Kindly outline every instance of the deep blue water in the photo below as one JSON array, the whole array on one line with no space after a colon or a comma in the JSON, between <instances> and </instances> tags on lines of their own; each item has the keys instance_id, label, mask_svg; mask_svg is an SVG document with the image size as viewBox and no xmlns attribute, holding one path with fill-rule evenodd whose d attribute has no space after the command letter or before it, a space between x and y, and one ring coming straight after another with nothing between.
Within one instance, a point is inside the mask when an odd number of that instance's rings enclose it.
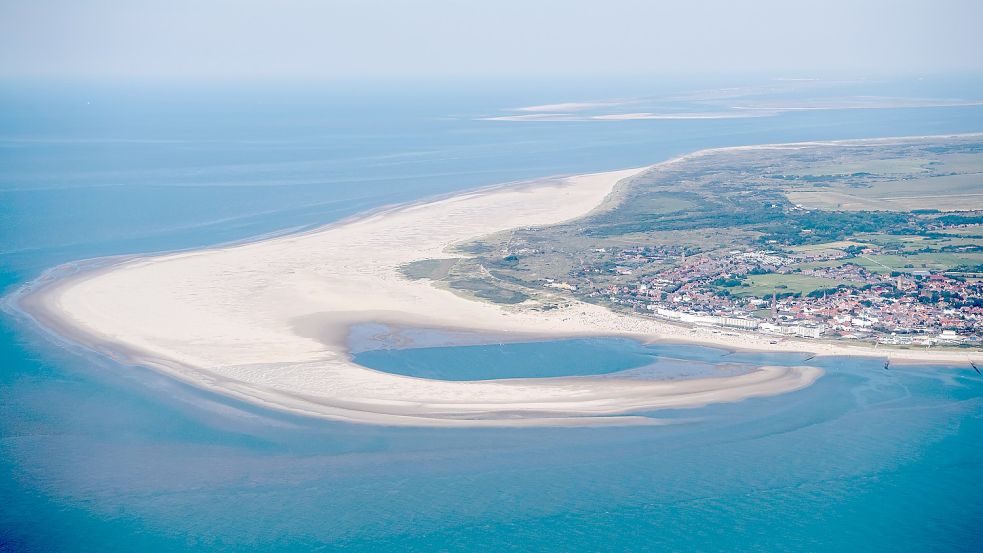
<instances>
[{"instance_id":1,"label":"deep blue water","mask_svg":"<svg viewBox=\"0 0 983 553\"><path fill-rule=\"evenodd\" d=\"M652 415L679 423L654 428L472 429L396 429L316 421L265 410L193 389L139 367L120 367L93 355L58 346L21 319L6 313L0 321L0 551L329 550L618 550L975 551L983 541L983 380L966 367L881 367L879 360L821 359L827 375L807 390L771 398ZM8 292L56 264L96 256L200 246L321 224L376 206L513 179L643 165L703 147L785 141L983 131L983 107L816 111L734 120L531 123L475 121L503 108L552 102L680 93L752 82L639 82L479 83L433 86L377 83L324 88L7 83L0 90L0 289ZM626 342L587 347L603 366L634 370L647 354L680 369L744 363L802 361L677 345L641 352ZM809 94L968 98L983 90L978 79L868 82ZM497 365L496 347L427 349L425 369L443 375L467 365L472 378ZM568 342L529 344L511 371L563 372L586 353ZM399 372L419 351L374 350L376 367Z\"/></svg>"}]
</instances>

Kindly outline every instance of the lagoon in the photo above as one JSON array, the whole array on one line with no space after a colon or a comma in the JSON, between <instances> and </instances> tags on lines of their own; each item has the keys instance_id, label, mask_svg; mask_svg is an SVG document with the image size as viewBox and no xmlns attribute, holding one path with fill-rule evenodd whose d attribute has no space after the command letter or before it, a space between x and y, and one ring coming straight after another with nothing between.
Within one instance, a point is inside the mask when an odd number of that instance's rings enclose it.
<instances>
[{"instance_id":1,"label":"lagoon","mask_svg":"<svg viewBox=\"0 0 983 553\"><path fill-rule=\"evenodd\" d=\"M757 365L799 365L808 356L803 354L735 352L703 346L668 344L643 344L629 338L589 338L526 342L507 342L477 345L435 347L377 348L355 354L353 360L360 365L390 373L423 378L446 380L475 380L605 375L614 378L668 380L735 375L750 371Z\"/></svg>"}]
</instances>

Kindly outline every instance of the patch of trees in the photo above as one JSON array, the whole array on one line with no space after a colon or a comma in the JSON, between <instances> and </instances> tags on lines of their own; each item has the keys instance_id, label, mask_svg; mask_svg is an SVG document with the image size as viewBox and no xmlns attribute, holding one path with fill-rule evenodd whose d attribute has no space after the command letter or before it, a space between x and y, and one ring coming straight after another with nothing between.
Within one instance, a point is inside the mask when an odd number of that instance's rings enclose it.
<instances>
[{"instance_id":1,"label":"patch of trees","mask_svg":"<svg viewBox=\"0 0 983 553\"><path fill-rule=\"evenodd\" d=\"M832 295L838 292L841 289L838 287L833 287L829 288L822 288L816 289L808 293L806 297L815 298L819 298L825 295Z\"/></svg>"},{"instance_id":2,"label":"patch of trees","mask_svg":"<svg viewBox=\"0 0 983 553\"><path fill-rule=\"evenodd\" d=\"M935 219L938 222L947 225L974 225L983 224L983 215L968 215L950 214L941 216Z\"/></svg>"},{"instance_id":3,"label":"patch of trees","mask_svg":"<svg viewBox=\"0 0 983 553\"><path fill-rule=\"evenodd\" d=\"M790 245L808 244L842 240L858 233L894 232L909 224L912 220L908 214L893 212L870 211L840 212L812 211L807 213L795 212L782 219L779 224L766 226L762 229L765 233L759 240L766 242L773 240Z\"/></svg>"}]
</instances>

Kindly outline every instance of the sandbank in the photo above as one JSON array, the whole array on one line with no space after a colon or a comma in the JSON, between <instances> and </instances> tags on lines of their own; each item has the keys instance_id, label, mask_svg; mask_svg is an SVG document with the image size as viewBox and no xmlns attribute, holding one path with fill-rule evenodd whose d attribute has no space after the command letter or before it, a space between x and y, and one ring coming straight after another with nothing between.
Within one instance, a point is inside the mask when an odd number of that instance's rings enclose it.
<instances>
[{"instance_id":1,"label":"sandbank","mask_svg":"<svg viewBox=\"0 0 983 553\"><path fill-rule=\"evenodd\" d=\"M709 329L688 329L654 319L613 312L600 306L570 301L567 307L546 311L474 301L435 286L427 280L408 280L398 268L411 261L447 257L449 247L474 237L518 227L553 224L581 216L599 205L618 183L644 172L646 167L594 174L550 178L469 192L434 200L390 208L312 231L237 245L123 259L38 282L19 297L19 307L49 331L129 364L148 366L200 387L273 408L349 422L394 425L472 426L584 424L652 424L658 421L632 413L726 402L793 391L811 385L823 372L814 366L764 367L743 375L678 381L646 381L580 377L454 382L415 378L375 371L353 363L345 342L351 325L371 322L521 336L559 337L596 335L697 342L737 349L811 352L822 355L873 355L901 360L965 363L965 352L874 350L868 347L788 340L773 345L768 337L749 334L722 335Z\"/></svg>"}]
</instances>

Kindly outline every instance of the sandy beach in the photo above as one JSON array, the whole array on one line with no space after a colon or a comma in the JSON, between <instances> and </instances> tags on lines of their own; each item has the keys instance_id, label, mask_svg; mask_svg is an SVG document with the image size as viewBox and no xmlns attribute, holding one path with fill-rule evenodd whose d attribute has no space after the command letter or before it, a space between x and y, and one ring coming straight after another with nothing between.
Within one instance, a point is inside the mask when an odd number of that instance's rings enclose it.
<instances>
[{"instance_id":1,"label":"sandy beach","mask_svg":"<svg viewBox=\"0 0 983 553\"><path fill-rule=\"evenodd\" d=\"M706 328L686 329L657 320L616 313L600 306L573 302L563 309L541 311L470 300L421 280L408 280L398 269L411 261L447 257L452 245L481 235L522 226L553 224L580 216L599 205L618 183L646 170L637 169L546 179L464 193L442 199L391 208L313 231L238 245L127 259L39 284L18 298L20 307L50 331L126 363L149 366L198 386L269 407L338 420L372 424L461 426L569 424L653 424L659 421L630 413L670 407L690 407L787 392L808 386L823 374L815 367L763 367L744 375L668 382L584 378L556 378L455 382L421 379L379 372L352 363L346 342L350 326L368 322L527 336L629 336L645 340L695 341L735 349L811 352L820 355L874 355L904 361L966 363L965 352L889 350L824 342L786 340L772 345L770 337L750 334L722 334Z\"/></svg>"}]
</instances>

